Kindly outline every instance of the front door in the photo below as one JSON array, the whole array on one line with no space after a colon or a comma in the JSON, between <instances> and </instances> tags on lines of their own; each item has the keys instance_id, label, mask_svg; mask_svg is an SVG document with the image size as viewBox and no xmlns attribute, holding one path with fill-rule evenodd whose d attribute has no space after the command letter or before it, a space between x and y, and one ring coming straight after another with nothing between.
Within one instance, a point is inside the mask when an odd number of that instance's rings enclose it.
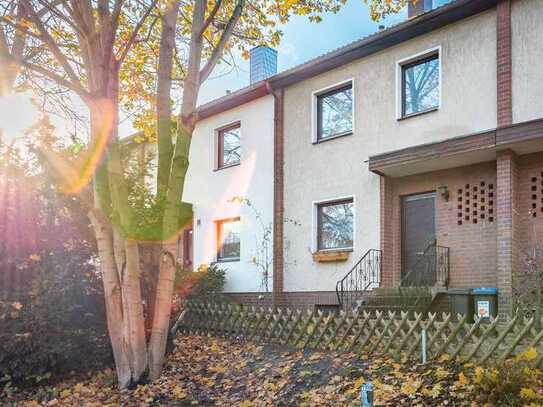
<instances>
[{"instance_id":1,"label":"front door","mask_svg":"<svg viewBox=\"0 0 543 407\"><path fill-rule=\"evenodd\" d=\"M435 215L435 206L436 196L435 192L406 196L402 198L402 285L431 286L435 284L436 277L435 270L435 257L430 248L424 256L425 250L436 240Z\"/></svg>"}]
</instances>

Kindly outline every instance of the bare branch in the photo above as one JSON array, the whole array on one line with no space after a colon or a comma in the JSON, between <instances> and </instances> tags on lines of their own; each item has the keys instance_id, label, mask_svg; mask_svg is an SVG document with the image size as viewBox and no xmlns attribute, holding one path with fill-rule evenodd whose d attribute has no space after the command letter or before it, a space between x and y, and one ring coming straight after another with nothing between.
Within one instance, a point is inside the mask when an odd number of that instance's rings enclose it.
<instances>
[{"instance_id":1,"label":"bare branch","mask_svg":"<svg viewBox=\"0 0 543 407\"><path fill-rule=\"evenodd\" d=\"M200 78L201 84L207 79L221 57L225 47L231 37L233 31L242 13L245 2L245 0L239 0L225 28L217 45L213 51L209 59L200 74Z\"/></svg>"},{"instance_id":2,"label":"bare branch","mask_svg":"<svg viewBox=\"0 0 543 407\"><path fill-rule=\"evenodd\" d=\"M81 90L83 90L83 86L79 80L77 75L72 68L67 59L58 46L45 27L43 23L29 2L29 0L22 0L28 12L31 19L37 27L45 44L63 68L70 79L72 85Z\"/></svg>"},{"instance_id":3,"label":"bare branch","mask_svg":"<svg viewBox=\"0 0 543 407\"><path fill-rule=\"evenodd\" d=\"M89 100L91 95L83 88L78 84L74 84L59 75L44 68L40 65L33 64L22 60L21 64L26 68L32 71L40 74L52 80L58 84L67 88L73 91L79 95L83 100Z\"/></svg>"}]
</instances>

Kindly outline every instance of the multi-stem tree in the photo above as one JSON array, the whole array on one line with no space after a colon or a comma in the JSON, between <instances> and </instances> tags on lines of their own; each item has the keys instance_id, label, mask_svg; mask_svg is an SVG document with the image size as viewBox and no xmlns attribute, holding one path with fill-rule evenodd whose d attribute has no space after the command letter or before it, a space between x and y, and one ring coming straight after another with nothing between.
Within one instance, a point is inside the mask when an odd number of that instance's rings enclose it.
<instances>
[{"instance_id":1,"label":"multi-stem tree","mask_svg":"<svg viewBox=\"0 0 543 407\"><path fill-rule=\"evenodd\" d=\"M10 92L15 84L56 95L68 92L79 97L88 109L90 121L89 143L79 155L78 164L68 163L44 148L43 156L48 158L66 192L76 194L92 181L95 199L87 204L97 243L104 286L108 325L120 387L125 387L139 381L149 367L151 379L158 377L162 368L171 309L175 271L174 257L169 250L170 244L176 241L179 229L191 217L190 208L181 201L192 135L197 121L197 102L200 88L226 53L237 49L245 55L249 47L259 44L277 45L281 35L276 23L286 22L291 15L304 15L313 21L319 21L323 12L337 12L345 0L95 0L0 0L0 94ZM155 113L158 154L156 212L157 226L150 237L143 235L131 200L119 135L119 104L126 94L133 101L132 89L150 90L157 93L144 95ZM139 240L153 238L163 247L154 297L151 336L147 342L142 302ZM149 86L138 86L142 79L128 75L138 64L156 66L156 82L146 82ZM370 0L374 17L393 12L406 0ZM172 84L177 80L183 90L175 127L172 124Z\"/></svg>"}]
</instances>

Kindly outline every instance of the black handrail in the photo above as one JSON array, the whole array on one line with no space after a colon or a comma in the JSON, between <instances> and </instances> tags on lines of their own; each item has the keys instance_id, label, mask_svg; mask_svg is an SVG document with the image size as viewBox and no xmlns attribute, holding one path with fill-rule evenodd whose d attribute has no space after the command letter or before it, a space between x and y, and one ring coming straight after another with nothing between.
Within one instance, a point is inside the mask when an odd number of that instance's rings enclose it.
<instances>
[{"instance_id":1,"label":"black handrail","mask_svg":"<svg viewBox=\"0 0 543 407\"><path fill-rule=\"evenodd\" d=\"M401 286L422 287L447 286L449 277L449 254L450 248L438 245L435 240L426 247L421 256L412 268L408 271L406 275L401 277Z\"/></svg>"},{"instance_id":2,"label":"black handrail","mask_svg":"<svg viewBox=\"0 0 543 407\"><path fill-rule=\"evenodd\" d=\"M347 310L353 308L357 300L361 299L361 294L373 285L380 283L382 267L381 264L381 250L373 249L369 249L364 255L341 280L336 283L336 293L339 305Z\"/></svg>"}]
</instances>

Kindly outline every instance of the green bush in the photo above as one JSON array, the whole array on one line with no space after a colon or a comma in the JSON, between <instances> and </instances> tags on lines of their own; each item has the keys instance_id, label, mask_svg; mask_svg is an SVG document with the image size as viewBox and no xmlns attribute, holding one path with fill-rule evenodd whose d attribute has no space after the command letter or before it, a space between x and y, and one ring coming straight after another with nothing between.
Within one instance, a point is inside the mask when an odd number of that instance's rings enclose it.
<instances>
[{"instance_id":1,"label":"green bush","mask_svg":"<svg viewBox=\"0 0 543 407\"><path fill-rule=\"evenodd\" d=\"M176 293L183 299L189 299L201 301L220 301L224 300L222 293L225 282L225 270L221 268L218 265L214 264L210 266L200 266L197 271L188 270L180 268L178 269L176 279Z\"/></svg>"}]
</instances>

